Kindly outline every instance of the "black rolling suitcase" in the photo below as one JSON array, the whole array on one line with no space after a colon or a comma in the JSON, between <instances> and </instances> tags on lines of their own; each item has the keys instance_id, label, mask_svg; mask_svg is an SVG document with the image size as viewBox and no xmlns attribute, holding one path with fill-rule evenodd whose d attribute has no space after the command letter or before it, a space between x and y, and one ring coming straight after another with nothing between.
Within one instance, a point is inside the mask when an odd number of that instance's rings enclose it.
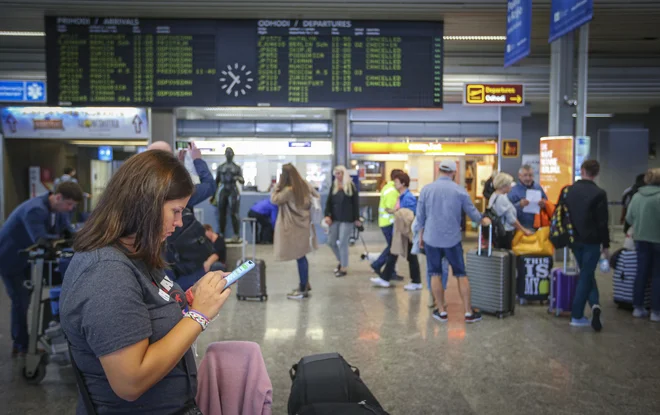
<instances>
[{"instance_id":1,"label":"black rolling suitcase","mask_svg":"<svg viewBox=\"0 0 660 415\"><path fill-rule=\"evenodd\" d=\"M256 299L263 301L268 299L266 284L266 266L265 261L256 258L256 220L252 218L244 218L242 221L242 256L236 265L237 267L246 261L246 247L248 243L246 236L246 230L248 222L252 222L253 237L252 242L253 253L252 260L256 266L243 277L238 280L236 293L238 300Z\"/></svg>"}]
</instances>

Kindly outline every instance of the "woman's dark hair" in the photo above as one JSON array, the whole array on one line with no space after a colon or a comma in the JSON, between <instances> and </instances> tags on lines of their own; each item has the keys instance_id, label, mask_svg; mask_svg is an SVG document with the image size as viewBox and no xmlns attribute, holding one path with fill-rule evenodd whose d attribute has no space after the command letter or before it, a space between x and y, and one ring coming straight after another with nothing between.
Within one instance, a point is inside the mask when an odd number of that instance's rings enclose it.
<instances>
[{"instance_id":1,"label":"woman's dark hair","mask_svg":"<svg viewBox=\"0 0 660 415\"><path fill-rule=\"evenodd\" d=\"M74 172L75 169L71 167L65 167L63 171L64 174L69 175L73 172Z\"/></svg>"},{"instance_id":2,"label":"woman's dark hair","mask_svg":"<svg viewBox=\"0 0 660 415\"><path fill-rule=\"evenodd\" d=\"M131 157L121 166L112 178L91 215L77 236L74 245L74 250L81 252L90 251L117 244L120 238L135 235L134 250L129 257L141 260L151 269L164 268L165 263L161 255L163 232L163 207L165 202L189 197L194 192L194 185L184 165L172 154L164 151L152 150Z\"/></svg>"},{"instance_id":3,"label":"woman's dark hair","mask_svg":"<svg viewBox=\"0 0 660 415\"><path fill-rule=\"evenodd\" d=\"M303 208L308 202L310 195L310 191L306 181L301 176L295 167L290 162L282 166L282 171L279 185L280 189L290 186L292 190L296 207Z\"/></svg>"},{"instance_id":4,"label":"woman's dark hair","mask_svg":"<svg viewBox=\"0 0 660 415\"><path fill-rule=\"evenodd\" d=\"M400 172L394 179L396 180L397 178L401 184L407 188L410 186L410 178L408 174L404 172Z\"/></svg>"}]
</instances>

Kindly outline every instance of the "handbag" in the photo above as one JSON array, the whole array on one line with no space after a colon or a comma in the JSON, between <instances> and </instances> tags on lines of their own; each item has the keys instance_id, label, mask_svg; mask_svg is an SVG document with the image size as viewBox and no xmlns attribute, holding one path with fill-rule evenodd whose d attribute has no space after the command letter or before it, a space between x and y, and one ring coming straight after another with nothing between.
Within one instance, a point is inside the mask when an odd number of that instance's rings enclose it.
<instances>
[{"instance_id":1,"label":"handbag","mask_svg":"<svg viewBox=\"0 0 660 415\"><path fill-rule=\"evenodd\" d=\"M550 227L544 227L537 230L533 235L527 236L520 231L516 231L512 244L512 251L518 256L526 255L547 256L554 256L554 248L550 240Z\"/></svg>"}]
</instances>

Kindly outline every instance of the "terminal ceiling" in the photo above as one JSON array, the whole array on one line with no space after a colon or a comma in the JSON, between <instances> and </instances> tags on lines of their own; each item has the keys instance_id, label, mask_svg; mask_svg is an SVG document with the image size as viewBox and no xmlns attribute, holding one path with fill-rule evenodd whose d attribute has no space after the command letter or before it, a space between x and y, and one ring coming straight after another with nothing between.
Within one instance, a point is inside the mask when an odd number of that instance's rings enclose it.
<instances>
[{"instance_id":1,"label":"terminal ceiling","mask_svg":"<svg viewBox=\"0 0 660 415\"><path fill-rule=\"evenodd\" d=\"M332 18L422 20L445 20L445 36L489 36L505 34L506 14L506 0L289 0L45 0L0 0L0 31L43 31L43 15L66 15L213 18ZM651 106L660 104L660 0L595 0L590 45L590 106L601 111L620 112L645 111ZM445 101L460 101L462 82L485 81L513 81L526 83L529 101L540 110L547 109L550 48L547 41L551 0L533 0L534 13L533 20L532 53L520 66L507 69L502 68L504 41L447 41L445 45ZM44 40L40 37L0 37L0 78L45 77Z\"/></svg>"}]
</instances>

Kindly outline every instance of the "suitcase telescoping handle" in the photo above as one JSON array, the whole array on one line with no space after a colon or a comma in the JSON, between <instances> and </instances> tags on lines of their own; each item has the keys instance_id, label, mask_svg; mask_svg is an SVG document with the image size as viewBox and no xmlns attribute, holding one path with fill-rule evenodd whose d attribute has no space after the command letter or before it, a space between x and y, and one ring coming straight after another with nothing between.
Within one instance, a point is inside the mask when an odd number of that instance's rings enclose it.
<instances>
[{"instance_id":1,"label":"suitcase telescoping handle","mask_svg":"<svg viewBox=\"0 0 660 415\"><path fill-rule=\"evenodd\" d=\"M488 246L488 257L492 256L493 236L493 226L492 224L488 226L489 231ZM478 230L478 244L477 253L480 257L482 254L482 232L483 226L479 225Z\"/></svg>"},{"instance_id":2,"label":"suitcase telescoping handle","mask_svg":"<svg viewBox=\"0 0 660 415\"><path fill-rule=\"evenodd\" d=\"M243 263L246 259L246 247L248 243L246 237L247 233L246 228L248 223L251 223L253 236L252 243L253 250L252 254L252 258L256 263L256 233L257 223L256 219L252 218L242 218L242 259Z\"/></svg>"}]
</instances>

